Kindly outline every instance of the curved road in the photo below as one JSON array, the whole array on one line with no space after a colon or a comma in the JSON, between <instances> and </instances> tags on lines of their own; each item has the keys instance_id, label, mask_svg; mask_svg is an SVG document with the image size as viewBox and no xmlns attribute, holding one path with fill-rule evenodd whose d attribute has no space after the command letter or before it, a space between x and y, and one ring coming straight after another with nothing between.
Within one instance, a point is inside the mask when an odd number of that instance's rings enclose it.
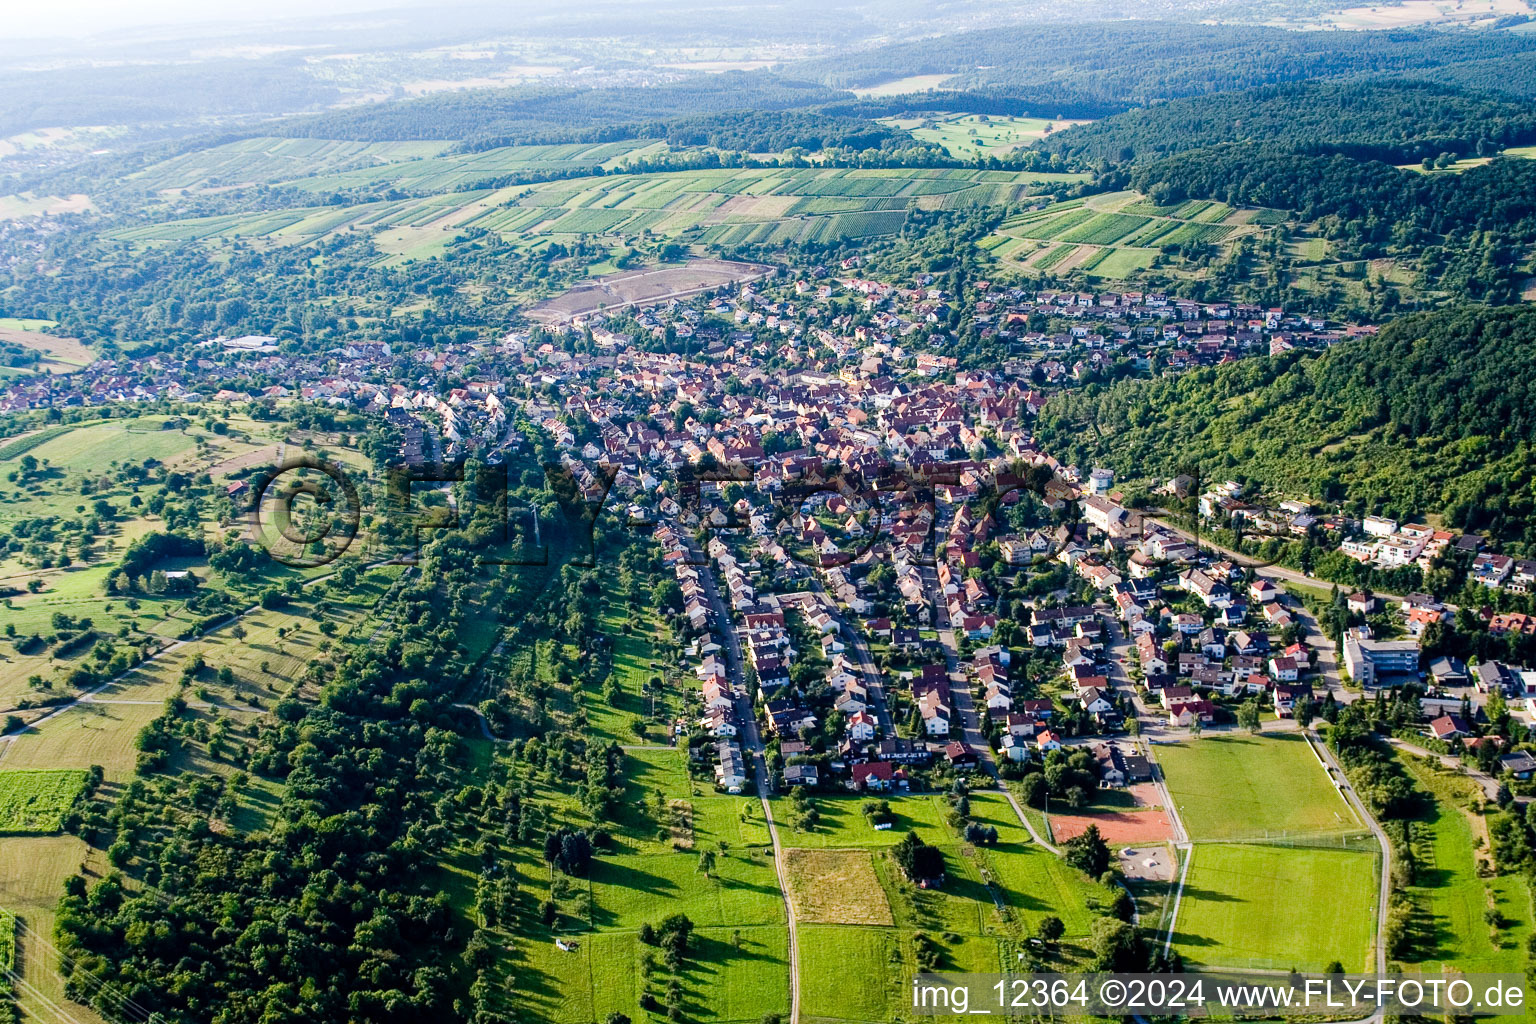
<instances>
[{"instance_id":1,"label":"curved road","mask_svg":"<svg viewBox=\"0 0 1536 1024\"><path fill-rule=\"evenodd\" d=\"M1215 543L1203 536L1197 539L1194 533L1166 519L1150 514L1148 519L1175 534L1191 541L1196 541L1200 547L1219 553L1242 567L1254 569L1258 575L1311 587L1328 589L1336 585L1331 581L1316 578L1294 569L1272 564L1265 564L1254 558ZM1401 602L1404 596L1373 590L1374 595L1388 602ZM1339 585L1346 590L1353 589Z\"/></svg>"}]
</instances>

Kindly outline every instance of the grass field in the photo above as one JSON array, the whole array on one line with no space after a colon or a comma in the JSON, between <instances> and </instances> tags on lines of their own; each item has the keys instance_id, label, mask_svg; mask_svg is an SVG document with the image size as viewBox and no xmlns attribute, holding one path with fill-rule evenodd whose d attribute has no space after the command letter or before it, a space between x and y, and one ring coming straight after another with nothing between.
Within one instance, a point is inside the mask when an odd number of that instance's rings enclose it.
<instances>
[{"instance_id":1,"label":"grass field","mask_svg":"<svg viewBox=\"0 0 1536 1024\"><path fill-rule=\"evenodd\" d=\"M86 772L77 770L43 770L39 771L0 771L0 833L52 833L62 830L64 816L83 792L87 781Z\"/></svg>"},{"instance_id":2,"label":"grass field","mask_svg":"<svg viewBox=\"0 0 1536 1024\"><path fill-rule=\"evenodd\" d=\"M817 850L791 849L785 851L785 869L791 899L795 905L797 921L862 925L892 925L894 921L891 910L876 874L871 852L866 850Z\"/></svg>"},{"instance_id":3,"label":"grass field","mask_svg":"<svg viewBox=\"0 0 1536 1024\"><path fill-rule=\"evenodd\" d=\"M642 991L658 997L674 977L682 988L686 1020L757 1022L766 1012L788 1013L788 925L760 809L745 821L742 808L757 801L712 795L688 776L684 753L668 747L626 751L624 774L629 786L609 847L595 857L589 879L567 881L555 925L550 929L530 919L503 933L500 969L507 979L504 1010L523 1018L575 1024L603 1021L613 1011L646 1020L638 1005ZM640 968L644 954L661 955L638 942L639 928L674 913L684 913L697 925L686 962L675 973L661 965L648 981ZM502 864L519 874L520 888L540 900L554 897L549 868L530 850L516 849ZM579 823L585 818L567 795L534 782L539 799L551 801L558 819ZM686 812L689 828L658 838L657 807ZM449 892L474 888L475 857L465 872L450 861ZM700 851L717 855L709 876L700 869ZM557 938L575 948L564 951L554 944Z\"/></svg>"},{"instance_id":4,"label":"grass field","mask_svg":"<svg viewBox=\"0 0 1536 1024\"><path fill-rule=\"evenodd\" d=\"M953 157L966 158L1010 151L1029 146L1052 132L1086 122L1037 118L959 114L935 114L926 118L884 118L881 123L906 131L917 141L940 146Z\"/></svg>"},{"instance_id":5,"label":"grass field","mask_svg":"<svg viewBox=\"0 0 1536 1024\"><path fill-rule=\"evenodd\" d=\"M861 1021L890 1021L903 993L902 967L904 958L898 933L891 929L807 925L797 930L800 948L802 1011L807 1017Z\"/></svg>"},{"instance_id":6,"label":"grass field","mask_svg":"<svg viewBox=\"0 0 1536 1024\"><path fill-rule=\"evenodd\" d=\"M1068 947L1087 935L1093 919L1107 907L1110 893L1031 841L1003 796L994 793L971 794L971 817L999 830L997 845L974 848L961 842L944 819L945 800L931 795L891 798L899 822L893 830L878 833L847 818L864 800L817 800L827 827L816 848L786 850L787 874L797 911L803 1010L807 1018L875 1022L902 1018L907 984L918 971L918 944L933 942L939 970L992 973L1006 969L1016 936L1029 933L1049 914L1062 918ZM909 829L945 853L946 883L939 890L920 890L903 879L887 847ZM804 846L804 833L787 833L786 842ZM1013 923L1005 923L999 904Z\"/></svg>"},{"instance_id":7,"label":"grass field","mask_svg":"<svg viewBox=\"0 0 1536 1024\"><path fill-rule=\"evenodd\" d=\"M1465 779L1427 766L1418 759L1400 752L1399 758L1421 788L1434 797L1423 813L1410 824L1416 872L1415 884L1406 889L1417 910L1412 923L1413 953L1405 962L1432 971L1443 965L1467 972L1521 972L1525 961L1525 945L1533 927L1530 885L1518 873L1488 878L1478 876L1476 860L1481 837L1474 832L1473 821L1462 807L1475 787ZM1485 911L1494 907L1507 924L1495 931L1485 919Z\"/></svg>"},{"instance_id":8,"label":"grass field","mask_svg":"<svg viewBox=\"0 0 1536 1024\"><path fill-rule=\"evenodd\" d=\"M909 831L915 831L924 842L938 844L953 841L953 836L943 820L940 797L929 795L889 798L895 817L893 828L877 831L862 813L865 797L819 795L814 802L820 814L820 824L812 831L801 831L781 826L781 840L788 846L814 849L894 846ZM788 820L788 799L777 799L775 815L780 821Z\"/></svg>"},{"instance_id":9,"label":"grass field","mask_svg":"<svg viewBox=\"0 0 1536 1024\"><path fill-rule=\"evenodd\" d=\"M1337 958L1348 972L1366 970L1373 939L1379 858L1370 852L1252 845L1201 844L1195 847L1173 937L1174 946L1191 964L1284 970L1320 971Z\"/></svg>"},{"instance_id":10,"label":"grass field","mask_svg":"<svg viewBox=\"0 0 1536 1024\"><path fill-rule=\"evenodd\" d=\"M98 875L108 870L104 857L73 835L8 837L0 842L0 906L14 914L19 922L18 943L23 979L37 994L28 994L22 1005L30 1012L51 1020L60 1018L60 1006L69 1020L82 1024L103 1024L102 1019L89 1009L65 999L59 954L51 944L56 908L65 879L85 866Z\"/></svg>"},{"instance_id":11,"label":"grass field","mask_svg":"<svg viewBox=\"0 0 1536 1024\"><path fill-rule=\"evenodd\" d=\"M202 616L186 609L184 597L137 594L132 600L107 594L107 582L126 547L147 532L165 529L163 520L131 506L132 499L145 493L114 479L117 467L152 460L187 473L207 472L218 481L230 472L275 457L277 443L267 436L271 428L239 415L228 416L228 434L217 434L198 424L165 430L166 416L148 415L30 431L0 443L0 474L7 473L26 454L38 460L42 470L31 478L11 482L0 476L0 531L21 520L52 517L66 529L91 517L91 504L100 499L112 507L86 549L69 542L70 565L62 565L63 540L0 556L0 589L9 593L5 614L20 638L52 636L54 614L90 619L97 638L111 636L126 627L134 645L175 639ZM92 652L90 640L68 651L55 651L48 643L27 645L0 642L0 711L9 710L20 698L32 696L27 680L36 674L53 684L53 697L61 694L62 679ZM228 578L210 571L204 558L169 560L160 568L193 570L204 588L231 591L245 608L266 585L316 575L271 564L259 573ZM241 524L209 515L204 527L210 535ZM356 459L354 452L343 451L342 460ZM35 582L42 586L36 594L27 589Z\"/></svg>"},{"instance_id":12,"label":"grass field","mask_svg":"<svg viewBox=\"0 0 1536 1024\"><path fill-rule=\"evenodd\" d=\"M1253 736L1230 734L1152 748L1165 774L1167 786L1190 838L1197 842L1248 839L1357 830L1362 827L1336 789L1304 739L1291 733Z\"/></svg>"}]
</instances>

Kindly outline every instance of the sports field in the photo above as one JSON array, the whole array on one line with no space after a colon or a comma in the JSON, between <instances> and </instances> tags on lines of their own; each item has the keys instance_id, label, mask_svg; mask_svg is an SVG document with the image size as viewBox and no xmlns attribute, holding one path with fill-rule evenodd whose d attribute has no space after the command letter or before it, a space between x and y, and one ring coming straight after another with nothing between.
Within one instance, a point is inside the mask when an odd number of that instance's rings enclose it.
<instances>
[{"instance_id":1,"label":"sports field","mask_svg":"<svg viewBox=\"0 0 1536 1024\"><path fill-rule=\"evenodd\" d=\"M1374 928L1379 856L1367 851L1249 845L1204 844L1195 846L1173 936L1174 948L1193 964L1283 970L1321 971L1335 958L1349 971L1365 971L1370 958Z\"/></svg>"},{"instance_id":2,"label":"sports field","mask_svg":"<svg viewBox=\"0 0 1536 1024\"><path fill-rule=\"evenodd\" d=\"M1295 734L1245 735L1230 734L1153 747L1184 827L1193 841L1251 840L1358 830L1362 827L1303 738Z\"/></svg>"}]
</instances>

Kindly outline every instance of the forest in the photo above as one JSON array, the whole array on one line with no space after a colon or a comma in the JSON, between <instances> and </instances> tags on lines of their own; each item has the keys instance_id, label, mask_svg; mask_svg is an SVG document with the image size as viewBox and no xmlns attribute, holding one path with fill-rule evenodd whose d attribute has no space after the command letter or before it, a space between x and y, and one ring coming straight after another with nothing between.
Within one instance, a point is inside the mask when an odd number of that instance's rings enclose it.
<instances>
[{"instance_id":1,"label":"forest","mask_svg":"<svg viewBox=\"0 0 1536 1024\"><path fill-rule=\"evenodd\" d=\"M868 120L802 111L736 111L685 117L659 127L669 145L680 148L705 147L752 153L773 153L796 147L814 152L826 148L870 149L897 142L910 142L905 134Z\"/></svg>"},{"instance_id":2,"label":"forest","mask_svg":"<svg viewBox=\"0 0 1536 1024\"><path fill-rule=\"evenodd\" d=\"M1536 550L1536 455L1531 445L1536 384L1536 309L1525 307L1463 307L1395 319L1373 337L1341 344L1319 357L1292 354L1248 360L1227 367L1194 371L1175 378L1126 382L1059 395L1047 405L1040 422L1041 445L1081 464L1106 462L1121 474L1156 484L1193 464L1209 477L1246 479L1274 492L1339 503L1355 514L1379 513L1406 519L1435 513L1460 530L1490 533L1526 555Z\"/></svg>"},{"instance_id":3,"label":"forest","mask_svg":"<svg viewBox=\"0 0 1536 1024\"><path fill-rule=\"evenodd\" d=\"M1363 81L1298 83L1172 101L1145 107L1087 125L1081 125L1042 140L1041 148L1077 161L1148 162L1167 155L1229 143L1272 146L1305 155L1339 154L1361 160L1408 163L1445 153L1482 155L1536 140L1536 114L1526 105L1498 96L1467 93L1453 87L1413 81L1378 79Z\"/></svg>"},{"instance_id":4,"label":"forest","mask_svg":"<svg viewBox=\"0 0 1536 1024\"><path fill-rule=\"evenodd\" d=\"M653 125L657 120L725 111L772 110L805 107L844 98L849 95L811 82L762 73L728 72L647 87L563 88L533 86L503 89L479 89L437 94L412 100L373 104L289 121L282 132L293 137L374 140L459 140L461 151L474 152L501 146L539 142L596 141L638 137L640 125Z\"/></svg>"},{"instance_id":5,"label":"forest","mask_svg":"<svg viewBox=\"0 0 1536 1024\"><path fill-rule=\"evenodd\" d=\"M1000 88L1023 90L1050 84L1090 97L1140 103L1303 80L1386 73L1405 74L1536 51L1536 37L1504 33L1450 33L1427 30L1379 32L1303 33L1254 26L1173 24L1145 21L1124 21L1071 26L1042 25L964 33L787 66L786 71L840 88L860 87L916 75L951 74L947 89Z\"/></svg>"}]
</instances>

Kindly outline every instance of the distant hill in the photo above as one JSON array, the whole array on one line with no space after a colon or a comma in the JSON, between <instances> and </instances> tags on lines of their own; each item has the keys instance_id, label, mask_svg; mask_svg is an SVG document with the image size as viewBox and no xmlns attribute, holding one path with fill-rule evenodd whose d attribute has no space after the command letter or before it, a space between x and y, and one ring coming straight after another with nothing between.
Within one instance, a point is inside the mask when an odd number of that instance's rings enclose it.
<instances>
[{"instance_id":1,"label":"distant hill","mask_svg":"<svg viewBox=\"0 0 1536 1024\"><path fill-rule=\"evenodd\" d=\"M296 137L378 140L462 140L470 150L533 142L600 141L634 137L640 126L653 126L660 120L735 111L770 111L813 106L851 98L849 94L806 81L790 80L766 73L733 71L719 74L698 74L680 81L649 87L576 88L532 86L439 93L415 99L383 102L287 121L273 132Z\"/></svg>"},{"instance_id":2,"label":"distant hill","mask_svg":"<svg viewBox=\"0 0 1536 1024\"><path fill-rule=\"evenodd\" d=\"M1253 26L1170 24L1145 20L1070 25L1038 25L963 33L782 66L784 74L815 79L838 89L871 86L915 76L949 74L945 89L1025 89L1052 86L1093 98L1140 103L1311 79L1380 74L1403 74L1536 51L1536 37L1506 32L1453 33L1431 30L1360 32L1299 32Z\"/></svg>"},{"instance_id":3,"label":"distant hill","mask_svg":"<svg viewBox=\"0 0 1536 1024\"><path fill-rule=\"evenodd\" d=\"M1460 63L1413 73L1414 77L1461 87L1502 93L1528 99L1536 96L1536 52L1526 52L1513 55Z\"/></svg>"},{"instance_id":4,"label":"distant hill","mask_svg":"<svg viewBox=\"0 0 1536 1024\"><path fill-rule=\"evenodd\" d=\"M1068 462L1110 465L1125 479L1160 480L1194 464L1208 477L1254 480L1273 490L1343 503L1357 513L1378 512L1407 517L1439 512L1456 529L1489 531L1527 553L1536 548L1536 307L1461 307L1396 319L1374 337L1345 343L1318 357L1295 354L1255 359L1169 378L1130 381L1055 397L1041 414L1040 433L1043 446Z\"/></svg>"},{"instance_id":5,"label":"distant hill","mask_svg":"<svg viewBox=\"0 0 1536 1024\"><path fill-rule=\"evenodd\" d=\"M1536 141L1536 109L1506 97L1466 92L1454 86L1396 79L1296 83L1178 100L1134 110L1087 125L1074 127L1043 140L1040 147L1072 159L1143 162L1172 154L1228 143L1272 146L1306 154L1339 154L1357 159L1409 164L1444 152L1467 154Z\"/></svg>"}]
</instances>

